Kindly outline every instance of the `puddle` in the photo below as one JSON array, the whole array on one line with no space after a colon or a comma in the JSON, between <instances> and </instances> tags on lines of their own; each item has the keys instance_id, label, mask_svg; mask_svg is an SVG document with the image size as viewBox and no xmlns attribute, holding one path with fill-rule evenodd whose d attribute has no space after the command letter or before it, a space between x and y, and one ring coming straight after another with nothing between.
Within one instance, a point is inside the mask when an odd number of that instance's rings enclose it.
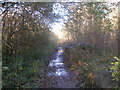
<instances>
[{"instance_id":1,"label":"puddle","mask_svg":"<svg viewBox=\"0 0 120 90\"><path fill-rule=\"evenodd\" d=\"M57 68L55 72L52 72L48 73L48 76L67 76L68 74L64 68L58 68L58 70Z\"/></svg>"},{"instance_id":2,"label":"puddle","mask_svg":"<svg viewBox=\"0 0 120 90\"><path fill-rule=\"evenodd\" d=\"M61 61L63 61L62 58L63 60L62 55L64 51L60 46L58 49L58 51L56 55L56 59L54 59L49 63L49 67L53 68L55 70L53 71L48 73L48 76L65 76L69 73L68 72L67 73L64 67L64 63Z\"/></svg>"},{"instance_id":3,"label":"puddle","mask_svg":"<svg viewBox=\"0 0 120 90\"><path fill-rule=\"evenodd\" d=\"M58 51L55 55L57 55L53 58L54 59L50 61L48 66L49 70L48 68L49 71L47 73L47 77L45 79L45 84L46 82L45 87L56 88L76 88L75 84L76 86L76 76L75 78L74 73L69 72L65 66L64 62L62 61L64 61L63 58L63 54L64 50L60 47L59 46Z\"/></svg>"},{"instance_id":4,"label":"puddle","mask_svg":"<svg viewBox=\"0 0 120 90\"><path fill-rule=\"evenodd\" d=\"M67 76L67 73L64 68L60 68L56 70L55 75L56 76Z\"/></svg>"},{"instance_id":5,"label":"puddle","mask_svg":"<svg viewBox=\"0 0 120 90\"><path fill-rule=\"evenodd\" d=\"M58 57L57 58L56 60L52 60L49 65L51 67L55 66L58 67L63 65L63 63L61 61L62 58Z\"/></svg>"}]
</instances>

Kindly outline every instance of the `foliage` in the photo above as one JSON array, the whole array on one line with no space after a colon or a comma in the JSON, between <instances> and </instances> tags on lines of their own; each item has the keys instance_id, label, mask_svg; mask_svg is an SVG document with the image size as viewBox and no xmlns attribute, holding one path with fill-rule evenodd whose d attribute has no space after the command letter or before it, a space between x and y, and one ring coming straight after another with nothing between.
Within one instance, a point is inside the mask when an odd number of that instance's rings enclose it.
<instances>
[{"instance_id":1,"label":"foliage","mask_svg":"<svg viewBox=\"0 0 120 90\"><path fill-rule=\"evenodd\" d=\"M110 70L112 70L112 76L115 78L112 80L116 80L116 81L120 80L120 58L116 57L113 58L117 60L116 61L111 63L111 67Z\"/></svg>"},{"instance_id":2,"label":"foliage","mask_svg":"<svg viewBox=\"0 0 120 90\"><path fill-rule=\"evenodd\" d=\"M27 52L26 51L24 56L17 55L16 58L12 56L9 56L3 55L3 87L7 88L8 86L9 88L12 87L16 88L23 87L24 84L29 84L27 83L31 84L29 86L31 86L32 84L32 89L34 85L35 88L35 86L33 82L35 82L34 80L37 73L40 72L42 73L40 74L39 75L40 79L42 78L44 74L43 70L39 71L40 69L40 67L44 67L45 63L47 59L47 56L54 52L53 46L46 46L48 47L44 47L44 49L40 49L32 51Z\"/></svg>"},{"instance_id":3,"label":"foliage","mask_svg":"<svg viewBox=\"0 0 120 90\"><path fill-rule=\"evenodd\" d=\"M92 79L93 77L93 73L91 72L98 71L106 71L112 61L111 56L113 57L113 56L117 55L118 51L117 52L118 47L117 40L117 34L119 34L115 31L119 28L117 27L118 23L117 22L118 18L113 18L116 17L117 17L117 11L118 5L114 3L106 3L94 2L90 2L86 3L82 2L80 3L71 3L71 6L66 7L68 10L69 11L68 20L65 24L65 28L64 28L67 33L66 36L67 34L66 42L67 44L65 52L65 58L69 65L71 69L69 70L76 70L78 73L78 75L85 74L83 75L87 77L89 83L93 83ZM81 66L75 62L83 62ZM91 49L87 46L92 46ZM69 43L73 43L74 44L69 44ZM88 47L89 49L89 50L87 49Z\"/></svg>"},{"instance_id":4,"label":"foliage","mask_svg":"<svg viewBox=\"0 0 120 90\"><path fill-rule=\"evenodd\" d=\"M71 3L72 8L71 6L67 7L67 8L69 12L68 22L66 23L65 24L65 29L67 33L67 37L66 40L69 44L70 40L72 42L83 44L88 44L93 46L96 52L96 53L103 54L107 54L109 53L114 54L112 53L117 54L117 45L114 44L117 43L117 31L116 33L117 27L117 18L114 18L115 16L117 17L117 10L115 8L119 7L117 5L113 3L109 5L106 5L109 3L92 2L88 3L75 3L77 4ZM112 14L111 18L109 15L109 14ZM114 14L111 13L115 12ZM102 48L104 49L101 49Z\"/></svg>"},{"instance_id":5,"label":"foliage","mask_svg":"<svg viewBox=\"0 0 120 90\"><path fill-rule=\"evenodd\" d=\"M50 30L49 26L45 24L52 22L48 20L53 16L51 15L52 11L52 7L53 3L32 3L28 2L24 3L10 3L4 2L3 5L2 21L3 25L2 32L2 51L3 71L3 88L22 88L26 87L29 88L34 88L36 87L36 83L35 79L39 77L39 78L41 81L44 76L44 70L42 69L47 61L47 57L53 53L56 47L57 43L57 38ZM48 18L47 23L46 22L46 18L47 20Z\"/></svg>"}]
</instances>

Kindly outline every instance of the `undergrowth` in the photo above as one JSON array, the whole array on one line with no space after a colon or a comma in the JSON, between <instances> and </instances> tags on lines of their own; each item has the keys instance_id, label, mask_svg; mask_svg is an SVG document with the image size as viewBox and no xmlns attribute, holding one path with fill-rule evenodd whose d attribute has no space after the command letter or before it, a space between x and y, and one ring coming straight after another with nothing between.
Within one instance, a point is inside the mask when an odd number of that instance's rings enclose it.
<instances>
[{"instance_id":1,"label":"undergrowth","mask_svg":"<svg viewBox=\"0 0 120 90\"><path fill-rule=\"evenodd\" d=\"M3 74L2 72L3 80L3 88L34 88L38 87L36 85L36 77L39 77L39 80L43 80L42 79L44 75L44 70L41 68L45 66L45 62L47 61L47 57L54 52L55 46L54 44L48 44L47 46L39 49L31 50L30 52L30 50L25 52L20 55L16 55L15 57L13 56L7 55L3 53L2 62L3 60Z\"/></svg>"}]
</instances>

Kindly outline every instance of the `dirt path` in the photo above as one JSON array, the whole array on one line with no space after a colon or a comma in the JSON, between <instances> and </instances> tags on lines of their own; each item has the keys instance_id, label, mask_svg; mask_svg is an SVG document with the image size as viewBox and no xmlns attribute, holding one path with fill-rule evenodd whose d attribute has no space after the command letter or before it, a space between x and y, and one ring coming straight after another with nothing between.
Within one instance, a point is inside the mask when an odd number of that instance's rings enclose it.
<instances>
[{"instance_id":1,"label":"dirt path","mask_svg":"<svg viewBox=\"0 0 120 90\"><path fill-rule=\"evenodd\" d=\"M50 62L48 66L47 65L46 73L45 77L43 81L43 86L41 87L46 88L76 88L75 84L76 85L77 78L76 80L75 73L68 70L67 67L66 68L64 64L63 60L64 62L62 55L64 51L63 50L60 46L58 49L58 51L55 55L55 56Z\"/></svg>"}]
</instances>

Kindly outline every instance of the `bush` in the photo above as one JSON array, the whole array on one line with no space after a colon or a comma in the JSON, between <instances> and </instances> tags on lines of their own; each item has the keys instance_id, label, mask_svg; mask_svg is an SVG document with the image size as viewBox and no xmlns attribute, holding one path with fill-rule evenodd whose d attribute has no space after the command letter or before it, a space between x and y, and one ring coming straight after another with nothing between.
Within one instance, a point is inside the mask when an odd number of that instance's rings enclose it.
<instances>
[{"instance_id":1,"label":"bush","mask_svg":"<svg viewBox=\"0 0 120 90\"><path fill-rule=\"evenodd\" d=\"M119 82L120 78L120 58L116 57L113 57L117 60L116 61L111 63L111 68L110 69L112 72L113 80L114 80L118 82Z\"/></svg>"},{"instance_id":2,"label":"bush","mask_svg":"<svg viewBox=\"0 0 120 90\"><path fill-rule=\"evenodd\" d=\"M39 68L44 66L47 59L48 55L52 54L54 51L55 45L51 43L49 43L46 47L33 50L30 51L30 50L21 55L16 55L16 57L12 56L6 56L6 54L3 54L3 88L20 88L24 87L35 88L36 86L34 82L35 82L36 76L36 74L37 76L39 72L40 73L39 76L40 81L44 75L44 70L43 70Z\"/></svg>"}]
</instances>

